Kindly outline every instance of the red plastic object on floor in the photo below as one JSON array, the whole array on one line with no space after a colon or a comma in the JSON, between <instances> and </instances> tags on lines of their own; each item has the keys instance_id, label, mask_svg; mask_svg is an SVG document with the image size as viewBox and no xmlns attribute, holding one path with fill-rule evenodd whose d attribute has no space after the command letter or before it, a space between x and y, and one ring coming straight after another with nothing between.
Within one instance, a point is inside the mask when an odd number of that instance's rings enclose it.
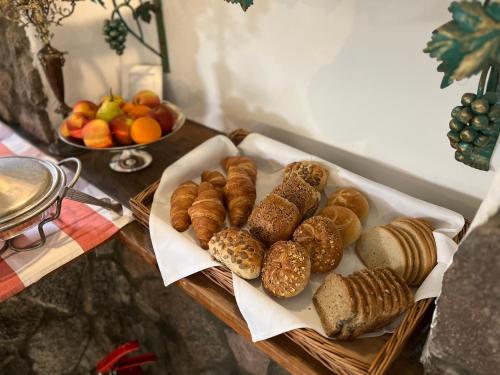
<instances>
[{"instance_id":1,"label":"red plastic object on floor","mask_svg":"<svg viewBox=\"0 0 500 375\"><path fill-rule=\"evenodd\" d=\"M143 375L142 366L144 364L157 362L157 356L153 353L147 353L131 357L128 355L131 353L139 350L140 346L138 340L133 340L122 345L117 348L102 360L100 360L96 366L96 373L99 375Z\"/></svg>"}]
</instances>

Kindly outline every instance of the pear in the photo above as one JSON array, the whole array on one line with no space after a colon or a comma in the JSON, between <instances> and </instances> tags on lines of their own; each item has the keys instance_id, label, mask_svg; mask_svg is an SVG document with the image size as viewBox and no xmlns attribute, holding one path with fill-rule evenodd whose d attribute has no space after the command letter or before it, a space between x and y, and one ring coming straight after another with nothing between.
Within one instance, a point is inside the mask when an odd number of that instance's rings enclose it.
<instances>
[{"instance_id":1,"label":"pear","mask_svg":"<svg viewBox=\"0 0 500 375\"><path fill-rule=\"evenodd\" d=\"M96 114L96 118L109 122L114 118L118 116L123 115L124 113L120 106L121 103L120 100L117 100L116 96L111 95L105 98L99 108Z\"/></svg>"}]
</instances>

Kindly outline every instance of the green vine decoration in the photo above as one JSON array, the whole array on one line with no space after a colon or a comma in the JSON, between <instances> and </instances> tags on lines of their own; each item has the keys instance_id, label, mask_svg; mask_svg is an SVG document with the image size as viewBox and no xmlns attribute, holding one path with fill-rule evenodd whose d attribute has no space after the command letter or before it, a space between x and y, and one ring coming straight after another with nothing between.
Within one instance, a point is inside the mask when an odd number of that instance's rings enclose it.
<instances>
[{"instance_id":1,"label":"green vine decoration","mask_svg":"<svg viewBox=\"0 0 500 375\"><path fill-rule=\"evenodd\" d=\"M163 16L161 0L154 0L144 1L140 0L137 6L132 5L132 0L111 0L112 7L112 11L109 19L104 22L103 31L106 41L115 52L119 55L123 54L126 47L126 41L127 35L130 35L140 42L144 47L162 59L163 72L166 73L170 72L166 37ZM159 48L155 48L145 40L144 34L141 22L150 23L154 16L156 22L159 45ZM129 25L123 14L124 11L131 11L135 24L135 28ZM106 6L104 0L90 0L104 7Z\"/></svg>"},{"instance_id":2,"label":"green vine decoration","mask_svg":"<svg viewBox=\"0 0 500 375\"><path fill-rule=\"evenodd\" d=\"M486 2L484 6L478 1L453 1L448 9L452 14L452 20L435 30L424 51L441 62L437 71L445 73L440 88L448 87L455 80L460 80L475 75L491 65L498 65L500 61L500 4L496 2L492 3Z\"/></svg>"}]
</instances>

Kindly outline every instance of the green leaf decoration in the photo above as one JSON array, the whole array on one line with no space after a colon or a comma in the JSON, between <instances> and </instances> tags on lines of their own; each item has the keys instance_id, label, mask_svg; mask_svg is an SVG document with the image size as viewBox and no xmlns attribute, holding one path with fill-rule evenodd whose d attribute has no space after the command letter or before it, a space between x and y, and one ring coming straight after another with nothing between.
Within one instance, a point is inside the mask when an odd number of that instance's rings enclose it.
<instances>
[{"instance_id":1,"label":"green leaf decoration","mask_svg":"<svg viewBox=\"0 0 500 375\"><path fill-rule=\"evenodd\" d=\"M444 73L441 88L447 87L455 80L460 80L476 74L489 65L500 63L500 4L497 2L489 4L485 9L479 1L453 1L449 7L453 20L439 27L433 34L424 51L441 62L437 70Z\"/></svg>"},{"instance_id":2,"label":"green leaf decoration","mask_svg":"<svg viewBox=\"0 0 500 375\"><path fill-rule=\"evenodd\" d=\"M225 0L225 1L233 4L237 4L239 3L243 10L246 11L252 4L253 6L253 0Z\"/></svg>"},{"instance_id":3,"label":"green leaf decoration","mask_svg":"<svg viewBox=\"0 0 500 375\"><path fill-rule=\"evenodd\" d=\"M134 12L134 18L136 19L140 19L145 22L148 23L151 21L152 17L151 13L155 13L156 12L156 8L154 4L150 1L149 1L142 3L138 6L137 7Z\"/></svg>"},{"instance_id":4,"label":"green leaf decoration","mask_svg":"<svg viewBox=\"0 0 500 375\"><path fill-rule=\"evenodd\" d=\"M91 1L100 5L105 8L104 0L91 0Z\"/></svg>"}]
</instances>

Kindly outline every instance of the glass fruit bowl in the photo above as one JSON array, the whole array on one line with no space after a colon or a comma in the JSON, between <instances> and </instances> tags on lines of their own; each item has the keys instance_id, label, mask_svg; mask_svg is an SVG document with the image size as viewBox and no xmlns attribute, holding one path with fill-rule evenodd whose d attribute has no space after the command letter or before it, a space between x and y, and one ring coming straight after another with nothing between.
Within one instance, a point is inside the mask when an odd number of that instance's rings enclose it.
<instances>
[{"instance_id":1,"label":"glass fruit bowl","mask_svg":"<svg viewBox=\"0 0 500 375\"><path fill-rule=\"evenodd\" d=\"M144 169L151 164L153 158L151 154L143 149L155 143L161 142L167 139L183 127L186 120L185 116L176 105L166 101L162 101L162 104L166 105L175 116L175 121L171 132L164 135L160 138L152 142L145 144L133 144L129 145L115 146L104 148L89 147L84 144L82 140L66 137L62 134L60 126L58 129L58 137L64 142L74 147L87 150L104 151L109 151L116 154L111 159L109 164L110 168L118 172L128 173Z\"/></svg>"}]
</instances>

